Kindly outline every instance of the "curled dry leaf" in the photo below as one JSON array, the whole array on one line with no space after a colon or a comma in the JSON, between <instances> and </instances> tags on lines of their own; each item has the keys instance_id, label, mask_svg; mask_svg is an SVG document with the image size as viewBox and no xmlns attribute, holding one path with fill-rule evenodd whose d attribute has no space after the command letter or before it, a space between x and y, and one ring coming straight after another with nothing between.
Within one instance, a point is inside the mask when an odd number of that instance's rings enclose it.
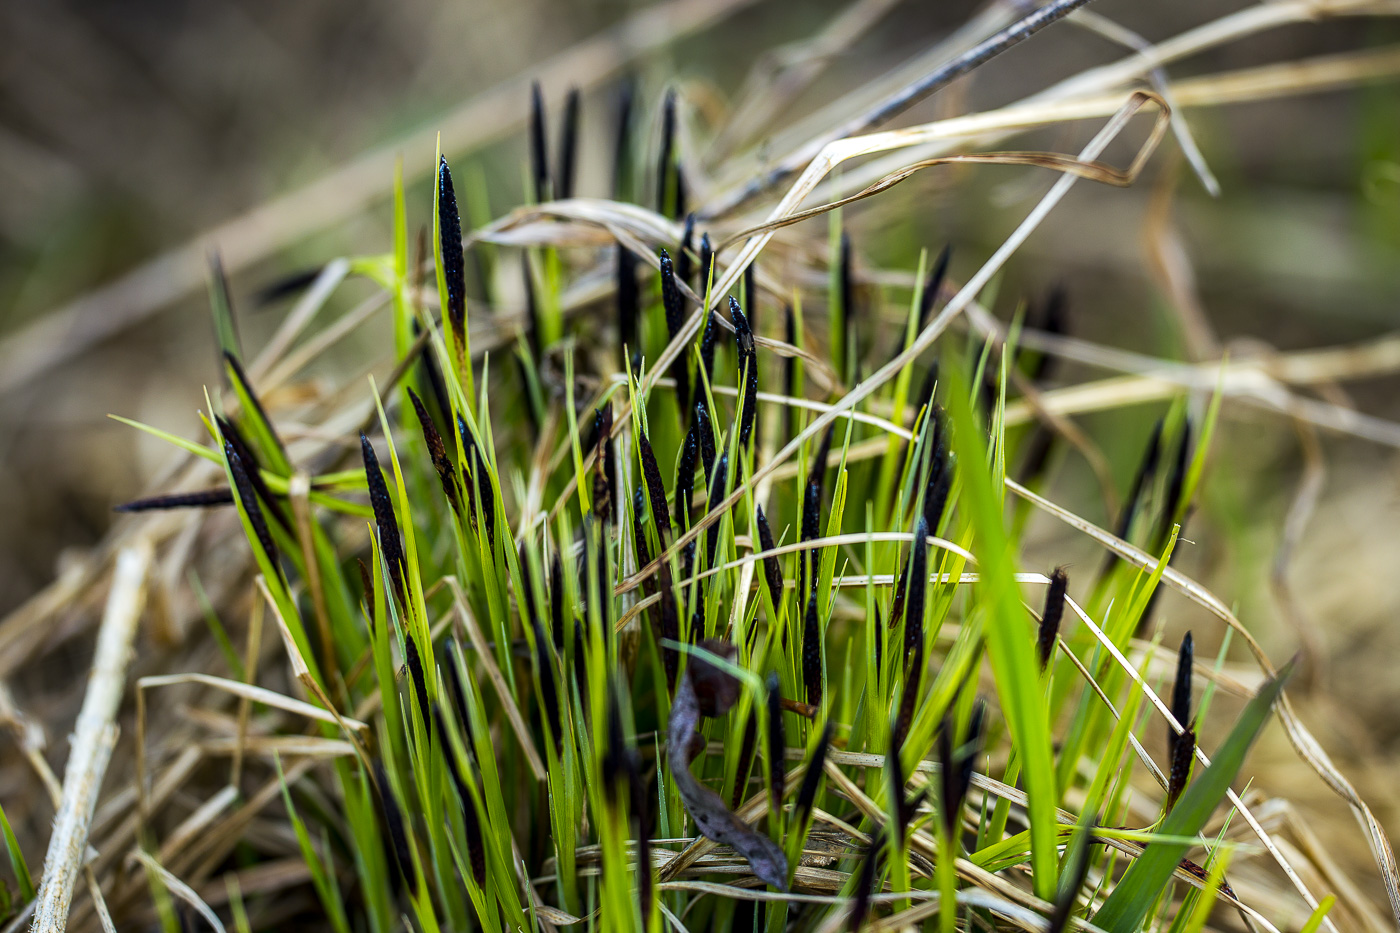
<instances>
[{"instance_id":1,"label":"curled dry leaf","mask_svg":"<svg viewBox=\"0 0 1400 933\"><path fill-rule=\"evenodd\" d=\"M702 834L710 840L731 847L746 859L757 878L780 890L787 891L787 861L781 849L774 841L743 823L716 793L698 781L689 769L691 742L699 737L698 727L706 706L720 714L737 699L739 685L732 676L699 657L691 659L677 689L670 714L668 737L668 757L675 785L689 814ZM702 645L712 650L722 644L708 641ZM725 680L733 682L731 686L720 686Z\"/></svg>"}]
</instances>

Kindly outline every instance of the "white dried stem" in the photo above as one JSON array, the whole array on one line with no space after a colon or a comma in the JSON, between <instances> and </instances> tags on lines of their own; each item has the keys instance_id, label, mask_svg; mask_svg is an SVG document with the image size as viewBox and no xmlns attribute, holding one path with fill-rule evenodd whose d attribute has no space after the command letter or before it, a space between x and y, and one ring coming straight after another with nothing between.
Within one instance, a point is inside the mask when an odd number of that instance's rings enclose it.
<instances>
[{"instance_id":1,"label":"white dried stem","mask_svg":"<svg viewBox=\"0 0 1400 933\"><path fill-rule=\"evenodd\" d=\"M118 733L114 720L125 689L125 679L136 629L144 604L144 585L153 554L148 543L143 541L118 552L112 585L101 624L88 688L75 727L62 788L62 797L50 842L31 930L35 933L59 933L65 929L75 884L87 850L88 832L100 788Z\"/></svg>"}]
</instances>

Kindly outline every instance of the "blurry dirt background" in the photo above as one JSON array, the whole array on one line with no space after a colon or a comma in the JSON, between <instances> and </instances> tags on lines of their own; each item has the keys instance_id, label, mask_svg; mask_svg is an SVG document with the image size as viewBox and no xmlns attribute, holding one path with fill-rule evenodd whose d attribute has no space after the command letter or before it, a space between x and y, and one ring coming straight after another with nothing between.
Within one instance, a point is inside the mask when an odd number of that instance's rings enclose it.
<instances>
[{"instance_id":1,"label":"blurry dirt background","mask_svg":"<svg viewBox=\"0 0 1400 933\"><path fill-rule=\"evenodd\" d=\"M607 0L365 0L355 2L0 0L0 341L164 250L200 239L203 230L317 179L354 156L423 128L471 96L516 76L643 6ZM1393 84L1192 113L1191 126L1224 191L1212 200L1167 145L1136 186L1126 191L1081 184L1011 265L999 311L1059 281L1069 289L1071 332L1113 346L1183 360L1197 352L1154 274L1149 224L1153 200L1175 185L1171 222L1195 280L1194 298L1215 340L1242 354L1367 341L1397 329L1400 313L1400 93ZM1285 575L1299 603L1291 623L1268 580L1304 462L1299 434L1277 416L1228 407L1200 509L1187 530L1177 565L1232 601L1278 662L1297 650L1301 625L1324 649L1313 694L1296 689L1305 719L1395 836L1400 835L1400 677L1400 461L1392 448L1319 434L1326 483ZM0 399L0 614L12 610L60 572L67 553L94 545L113 521L112 505L145 492L166 451L105 416L112 411L194 437L204 384L216 379L214 345L202 290L6 391ZM868 266L912 269L919 249L954 242L956 272L974 268L1050 181L1022 169L929 172L847 215ZM652 110L666 81L684 81L698 106L722 106L763 50L815 34L848 0L753 0L634 67ZM963 106L997 105L1122 51L1070 23L1059 25L901 119L905 125ZM806 112L919 52L978 9L967 0L898 3L797 102ZM381 196L369 208L231 277L245 342L256 347L286 308L254 311L253 294L280 274L344 254L386 251L391 233ZM1256 770L1301 806L1300 815L1349 874L1383 903L1375 870L1356 823L1276 735L1255 752ZM88 657L93 611L54 629L55 644L10 684L50 728L50 760L59 768ZM1176 77L1399 40L1396 24L1351 19L1276 30L1172 68ZM1166 37L1244 4L1099 0L1092 8L1149 38ZM605 195L615 80L585 95L581 193ZM1081 420L1109 455L1121 488L1133 469L1153 418L1130 409ZM480 155L496 215L520 202L523 143L518 131ZM1099 558L1058 526L1031 524L1030 560L1093 567ZM1399 379L1356 382L1328 394L1373 415L1400 422ZM1107 518L1079 463L1065 464L1055 492L1098 522ZM1160 607L1171 645L1197 617L1171 596ZM1083 137L1056 129L1016 144L1064 149ZM428 191L410 188L410 226L427 220ZM402 153L421 170L431 164L431 150ZM1091 371L1065 366L1061 379L1080 379ZM556 110L566 86L544 88ZM12 789L0 768L0 801ZM371 353L372 330L357 351Z\"/></svg>"}]
</instances>

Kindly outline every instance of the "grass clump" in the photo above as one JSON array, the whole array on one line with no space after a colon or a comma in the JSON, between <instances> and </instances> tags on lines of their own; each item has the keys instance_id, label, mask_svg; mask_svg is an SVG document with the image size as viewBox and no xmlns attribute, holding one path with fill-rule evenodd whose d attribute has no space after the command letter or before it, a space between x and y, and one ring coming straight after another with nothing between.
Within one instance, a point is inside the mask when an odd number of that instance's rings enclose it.
<instances>
[{"instance_id":1,"label":"grass clump","mask_svg":"<svg viewBox=\"0 0 1400 933\"><path fill-rule=\"evenodd\" d=\"M996 320L1001 269L1076 179L1129 184L1169 126L1165 98L1110 82L1075 115L1110 120L1078 156L1022 152L920 159L893 170L856 167L860 194L797 210L843 160L937 141L937 123L897 140L859 134L893 113L850 124L802 162L703 198L680 93L661 96L658 159L632 139L633 88L628 90L614 175L620 194L644 190L655 207L574 197L581 98L568 94L558 155L551 161L543 89L532 87L524 208L470 231L449 160L438 153L419 261L409 262L409 195L396 184L391 253L348 264L380 289L394 352L374 378L308 403L272 401L297 370L244 356L222 272L211 290L226 380L207 400L202 441L163 436L224 473L224 487L172 491L128 503L128 512L234 506L256 579L243 657L211 611L229 674L199 682L237 696L229 800L281 802L287 839L325 925L336 931L582 929L609 930L1070 929L1198 931L1227 917L1271 930L1288 924L1230 878L1291 867L1232 786L1275 704L1294 738L1307 735L1280 698L1289 670L1263 669L1233 727L1203 728L1220 669L1204 674L1187 635L1165 704L1159 596L1172 586L1235 627L1231 611L1170 566L1206 466L1223 394L1169 393L1112 534L1041 497L1059 449L1083 442L1043 405L1054 355L1022 346L1021 337L1064 338L1063 291ZM840 210L950 159L1051 168L1059 178L1006 242L959 282L946 247L881 293L863 279L860 241ZM255 834L236 827L166 859L149 824L139 841L166 925L177 923L166 876L233 874L227 901L238 928L252 928L238 871L259 861ZM1106 546L1101 568L1028 572L1021 558L1029 508L1067 522ZM1065 0L994 33L921 94L1083 4ZM1136 113L1156 109L1147 143L1127 173L1096 161ZM1294 874L1285 886L1309 928L1326 927L1328 904ZM762 221L732 212L801 169L787 197ZM26 899L34 894L7 822L6 842ZM829 212L825 233L793 221ZM1166 725L1167 755L1143 746ZM152 788L137 784L144 820Z\"/></svg>"}]
</instances>

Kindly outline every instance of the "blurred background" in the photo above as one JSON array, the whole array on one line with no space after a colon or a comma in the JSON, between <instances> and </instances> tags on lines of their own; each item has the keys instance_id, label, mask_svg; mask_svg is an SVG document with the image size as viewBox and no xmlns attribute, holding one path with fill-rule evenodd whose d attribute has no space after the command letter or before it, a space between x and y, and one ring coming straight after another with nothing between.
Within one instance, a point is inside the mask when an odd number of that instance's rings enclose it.
<instances>
[{"instance_id":1,"label":"blurred background","mask_svg":"<svg viewBox=\"0 0 1400 933\"><path fill-rule=\"evenodd\" d=\"M614 0L360 0L356 2L0 0L0 614L17 608L61 571L66 556L95 545L113 522L112 506L147 491L166 449L105 417L114 412L194 437L203 386L218 378L203 278L207 250L224 253L245 344L258 347L287 309L283 302L258 310L257 293L280 276L344 255L387 251L393 155L404 157L411 229L428 221L433 131L455 141L481 137L470 158L489 200L473 209L495 217L522 202L528 81L541 76L552 121L571 81L584 84L580 194L607 196L616 100L623 76L636 80L647 127L666 86L680 86L698 127L722 112L766 51L817 35L850 0L684 0L685 26L614 31L648 6ZM1188 113L1189 124L1222 190L1211 198L1169 141L1132 189L1081 184L1012 263L1001 290L1006 304L1063 283L1074 336L1161 357L1189 360L1225 346L1234 355L1365 342L1397 330L1400 307L1400 91L1385 83ZM1326 433L1317 436L1321 494L1282 573L1296 601L1287 606L1270 578L1311 441L1278 415L1228 406L1202 502L1177 563L1234 605L1277 662L1311 637L1321 648L1317 685L1300 711L1393 833L1399 832L1400 634L1400 463L1392 446ZM972 271L1051 182L1024 169L988 168L926 173L847 215L866 267L913 270L919 250L953 242L958 275ZM1068 22L1055 27L900 118L896 126L1009 102L1090 65L1120 59L1123 49ZM889 3L781 117L784 125L911 58L982 9L969 1ZM1170 67L1174 78L1400 41L1396 22L1361 17L1288 25ZM1258 753L1291 798L1342 866L1382 902L1374 866L1348 812L1275 735ZM1239 2L1098 0L1091 9L1154 42L1246 6ZM1152 424L1139 409L1082 418L1125 487ZM1400 381L1389 375L1320 389L1321 397L1400 423ZM1092 563L1093 550L1056 527L1032 524L1030 561ZM1157 271L1166 234L1185 265L1188 297L1206 330L1193 334ZM1059 491L1101 524L1110 520L1086 477L1063 476ZM1016 147L1071 150L1086 138L1081 127L1029 134ZM371 327L338 353L363 361L384 333ZM1171 642L1193 619L1183 602L1164 600ZM70 673L75 659L59 651L23 677ZM557 58L598 34L612 38L588 57ZM272 202L296 208L224 226ZM1097 372L1066 365L1060 378L1070 382Z\"/></svg>"}]
</instances>

